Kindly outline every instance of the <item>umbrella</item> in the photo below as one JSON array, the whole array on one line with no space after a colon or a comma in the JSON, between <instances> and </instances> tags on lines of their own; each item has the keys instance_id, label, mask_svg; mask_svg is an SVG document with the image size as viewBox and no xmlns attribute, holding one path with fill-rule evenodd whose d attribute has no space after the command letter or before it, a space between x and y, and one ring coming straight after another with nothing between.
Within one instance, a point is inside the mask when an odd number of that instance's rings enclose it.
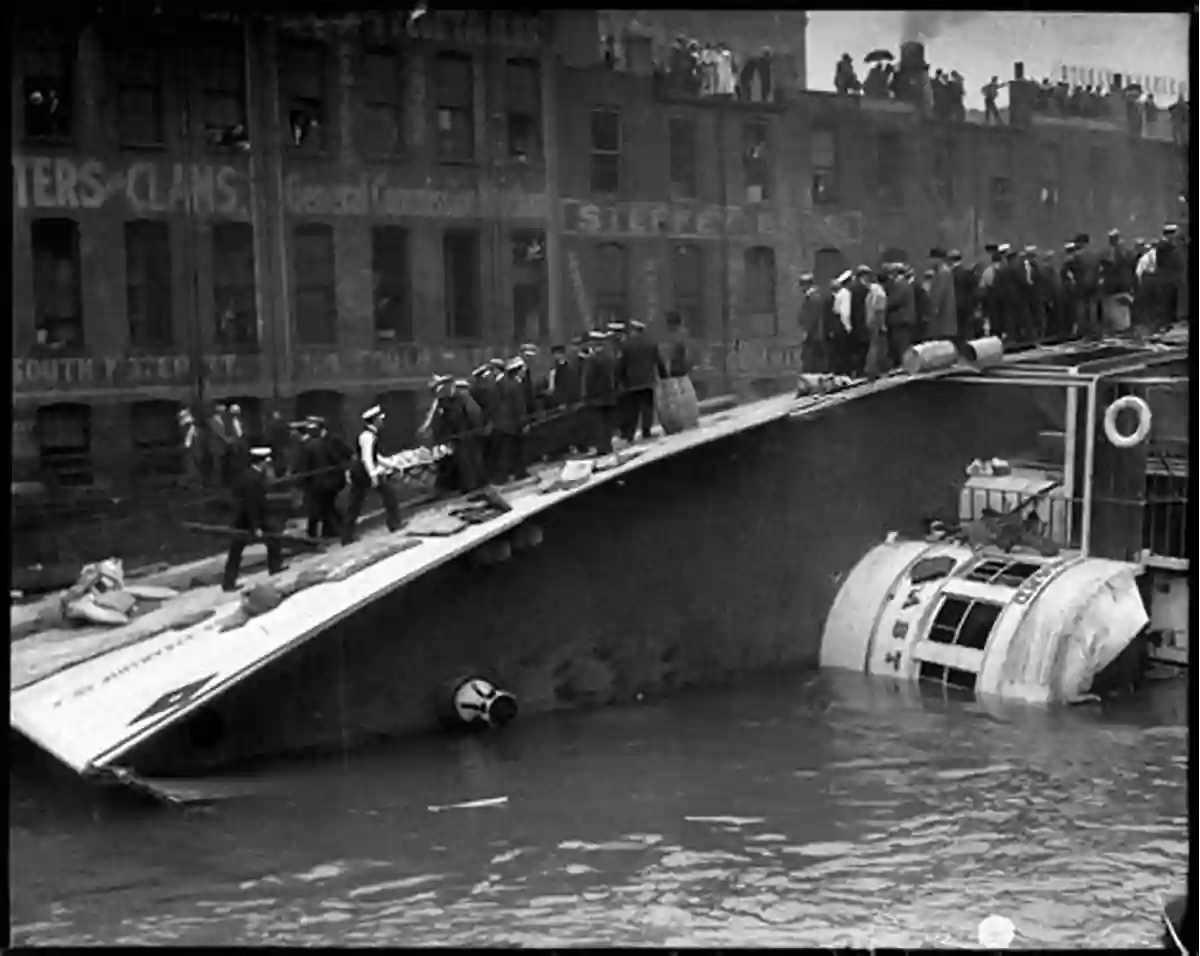
<instances>
[{"instance_id":1,"label":"umbrella","mask_svg":"<svg viewBox=\"0 0 1200 956\"><path fill-rule=\"evenodd\" d=\"M890 51L883 49L876 49L870 53L864 58L864 62L870 63L893 60L895 57Z\"/></svg>"}]
</instances>

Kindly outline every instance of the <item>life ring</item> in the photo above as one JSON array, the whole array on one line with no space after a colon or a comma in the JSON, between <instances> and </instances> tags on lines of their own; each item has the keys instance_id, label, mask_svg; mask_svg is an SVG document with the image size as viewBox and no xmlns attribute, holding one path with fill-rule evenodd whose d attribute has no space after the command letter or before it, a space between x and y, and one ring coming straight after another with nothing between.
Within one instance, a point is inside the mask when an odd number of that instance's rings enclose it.
<instances>
[{"instance_id":1,"label":"life ring","mask_svg":"<svg viewBox=\"0 0 1200 956\"><path fill-rule=\"evenodd\" d=\"M1105 434L1110 443L1117 448L1131 448L1141 443L1149 435L1152 419L1152 413L1148 404L1138 396L1126 395L1113 402L1106 411L1104 422ZM1120 432L1116 425L1117 416L1126 409L1132 409L1138 413L1138 425L1132 433L1125 435Z\"/></svg>"}]
</instances>

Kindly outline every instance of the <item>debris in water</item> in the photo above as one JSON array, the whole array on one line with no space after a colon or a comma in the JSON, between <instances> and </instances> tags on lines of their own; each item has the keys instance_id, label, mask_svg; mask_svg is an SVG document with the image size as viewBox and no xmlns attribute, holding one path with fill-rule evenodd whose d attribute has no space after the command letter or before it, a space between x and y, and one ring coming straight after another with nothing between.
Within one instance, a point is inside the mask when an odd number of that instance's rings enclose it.
<instances>
[{"instance_id":1,"label":"debris in water","mask_svg":"<svg viewBox=\"0 0 1200 956\"><path fill-rule=\"evenodd\" d=\"M746 825L759 824L764 822L764 818L759 817L749 818L745 818L729 816L685 816L685 820L689 822L699 822L721 824L737 827Z\"/></svg>"},{"instance_id":2,"label":"debris in water","mask_svg":"<svg viewBox=\"0 0 1200 956\"><path fill-rule=\"evenodd\" d=\"M508 796L501 796L499 797L489 798L459 803L449 805L437 806L432 805L428 806L429 812L439 812L451 809L471 809L496 806L506 804L508 800Z\"/></svg>"}]
</instances>

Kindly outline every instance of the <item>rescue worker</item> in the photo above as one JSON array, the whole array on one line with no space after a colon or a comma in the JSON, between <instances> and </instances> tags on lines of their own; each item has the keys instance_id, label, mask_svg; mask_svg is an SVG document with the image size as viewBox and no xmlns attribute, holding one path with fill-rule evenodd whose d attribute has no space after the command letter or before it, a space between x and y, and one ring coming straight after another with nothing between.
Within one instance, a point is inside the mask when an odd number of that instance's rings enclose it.
<instances>
[{"instance_id":1,"label":"rescue worker","mask_svg":"<svg viewBox=\"0 0 1200 956\"><path fill-rule=\"evenodd\" d=\"M573 429L581 396L581 382L578 363L563 344L556 344L551 347L551 367L547 376L547 427L550 435L549 442L550 454L555 457L573 453L577 450L576 434Z\"/></svg>"},{"instance_id":2,"label":"rescue worker","mask_svg":"<svg viewBox=\"0 0 1200 956\"><path fill-rule=\"evenodd\" d=\"M888 299L883 287L871 270L861 276L868 290L865 306L865 324L868 336L868 347L864 362L864 375L870 379L877 378L888 371L889 363L886 319Z\"/></svg>"},{"instance_id":3,"label":"rescue worker","mask_svg":"<svg viewBox=\"0 0 1200 956\"><path fill-rule=\"evenodd\" d=\"M546 415L545 405L547 388L546 370L543 366L540 348L534 343L525 343L520 346L518 354L524 363L524 368L521 373L522 382L525 389L525 401L528 429L525 440L527 460L531 462L545 460L547 435L543 425Z\"/></svg>"},{"instance_id":4,"label":"rescue worker","mask_svg":"<svg viewBox=\"0 0 1200 956\"><path fill-rule=\"evenodd\" d=\"M618 393L617 372L612 333L596 330L588 335L593 347L585 360L583 377L584 387L584 398L590 422L591 444L599 455L612 453L612 439L615 428Z\"/></svg>"},{"instance_id":5,"label":"rescue worker","mask_svg":"<svg viewBox=\"0 0 1200 956\"><path fill-rule=\"evenodd\" d=\"M504 482L511 480L521 480L528 476L525 440L529 429L528 387L523 378L525 363L520 357L513 357L506 364L504 375L497 380L497 401L493 422L496 456L490 477L493 482Z\"/></svg>"},{"instance_id":6,"label":"rescue worker","mask_svg":"<svg viewBox=\"0 0 1200 956\"><path fill-rule=\"evenodd\" d=\"M1082 308L1077 275L1078 265L1076 259L1077 248L1073 241L1064 244L1060 275L1063 290L1065 334L1067 338L1075 338L1079 333Z\"/></svg>"},{"instance_id":7,"label":"rescue worker","mask_svg":"<svg viewBox=\"0 0 1200 956\"><path fill-rule=\"evenodd\" d=\"M230 542L223 574L222 587L225 592L235 591L243 554L251 536L260 535L266 538L268 572L271 576L283 570L282 551L275 525L268 513L267 484L267 465L273 455L270 447L254 447L248 451L248 465L234 478L231 489L235 508L233 527L244 535L236 537Z\"/></svg>"},{"instance_id":8,"label":"rescue worker","mask_svg":"<svg viewBox=\"0 0 1200 956\"><path fill-rule=\"evenodd\" d=\"M342 522L337 506L337 498L345 484L345 470L350 463L348 451L330 436L325 419L314 414L306 419L306 439L302 447L298 477L304 494L307 523L306 532L310 539L339 536Z\"/></svg>"},{"instance_id":9,"label":"rescue worker","mask_svg":"<svg viewBox=\"0 0 1200 956\"><path fill-rule=\"evenodd\" d=\"M833 370L836 374L847 375L855 375L855 356L853 342L852 315L852 296L850 285L853 275L850 270L846 270L831 283L829 306L829 311L826 316L826 324L827 332L831 333L829 339Z\"/></svg>"},{"instance_id":10,"label":"rescue worker","mask_svg":"<svg viewBox=\"0 0 1200 956\"><path fill-rule=\"evenodd\" d=\"M916 322L915 299L911 274L903 264L895 264L891 274L887 290L887 309L886 324L889 359L892 366L897 367L901 364L904 354L915 342L915 326Z\"/></svg>"},{"instance_id":11,"label":"rescue worker","mask_svg":"<svg viewBox=\"0 0 1200 956\"><path fill-rule=\"evenodd\" d=\"M397 498L389 480L390 469L380 445L379 431L386 416L379 405L373 405L362 414L363 427L357 438L355 454L349 470L350 484L350 500L342 537L342 544L349 544L355 540L358 520L368 493L373 489L377 491L385 508L387 529L391 532L399 531L401 523Z\"/></svg>"},{"instance_id":12,"label":"rescue worker","mask_svg":"<svg viewBox=\"0 0 1200 956\"><path fill-rule=\"evenodd\" d=\"M272 448L272 467L277 477L282 477L288 473L289 453L292 446L292 433L287 423L278 409L273 409L268 420L266 431L266 444Z\"/></svg>"},{"instance_id":13,"label":"rescue worker","mask_svg":"<svg viewBox=\"0 0 1200 956\"><path fill-rule=\"evenodd\" d=\"M202 444L200 432L191 411L183 407L177 414L177 423L181 439L186 482L190 487L202 487L206 482L203 457L200 453Z\"/></svg>"},{"instance_id":14,"label":"rescue worker","mask_svg":"<svg viewBox=\"0 0 1200 956\"><path fill-rule=\"evenodd\" d=\"M930 302L929 326L925 333L929 339L936 340L940 339L958 341L958 318L955 301L954 282L945 251L938 246L930 250L930 258L935 261L933 265L934 273L929 290Z\"/></svg>"},{"instance_id":15,"label":"rescue worker","mask_svg":"<svg viewBox=\"0 0 1200 956\"><path fill-rule=\"evenodd\" d=\"M229 463L229 438L227 433L225 404L217 402L213 407L208 419L206 433L208 470L215 483L227 488L231 477Z\"/></svg>"},{"instance_id":16,"label":"rescue worker","mask_svg":"<svg viewBox=\"0 0 1200 956\"><path fill-rule=\"evenodd\" d=\"M445 470L439 469L439 477L443 477L443 488L469 493L486 484L482 452L483 412L471 395L471 383L465 379L458 379L451 382L441 379L436 389L434 406L437 410L430 431L433 443L450 446L450 455L440 461L446 463Z\"/></svg>"},{"instance_id":17,"label":"rescue worker","mask_svg":"<svg viewBox=\"0 0 1200 956\"><path fill-rule=\"evenodd\" d=\"M687 338L687 331L679 315L674 312L668 312L665 317L667 340L664 344L665 357L660 353L658 373L660 377L657 403L660 424L665 434L674 434L697 426L699 415L698 401L690 375L693 364L693 356Z\"/></svg>"},{"instance_id":18,"label":"rescue worker","mask_svg":"<svg viewBox=\"0 0 1200 956\"><path fill-rule=\"evenodd\" d=\"M826 356L826 340L824 314L825 306L821 295L814 285L814 276L810 273L805 273L799 276L798 282L801 299L798 321L798 329L802 338L801 355L801 366L804 373L823 373L829 371Z\"/></svg>"},{"instance_id":19,"label":"rescue worker","mask_svg":"<svg viewBox=\"0 0 1200 956\"><path fill-rule=\"evenodd\" d=\"M627 442L633 442L638 435L644 440L651 438L654 424L655 390L658 379L658 368L661 360L657 346L646 334L645 324L635 319L628 323L628 335L618 344L617 367L617 380L622 390L619 399L621 437Z\"/></svg>"}]
</instances>

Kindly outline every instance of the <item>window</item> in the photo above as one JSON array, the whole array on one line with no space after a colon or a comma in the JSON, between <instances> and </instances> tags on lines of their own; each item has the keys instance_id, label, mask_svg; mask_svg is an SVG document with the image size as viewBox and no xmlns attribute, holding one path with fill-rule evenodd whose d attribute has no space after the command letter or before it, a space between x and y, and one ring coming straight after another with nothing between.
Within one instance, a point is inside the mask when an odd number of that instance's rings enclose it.
<instances>
[{"instance_id":1,"label":"window","mask_svg":"<svg viewBox=\"0 0 1200 956\"><path fill-rule=\"evenodd\" d=\"M1062 168L1061 163L1061 151L1057 143L1048 143L1043 145L1042 172L1042 180L1039 198L1044 208L1052 211L1060 202L1060 189Z\"/></svg>"},{"instance_id":2,"label":"window","mask_svg":"<svg viewBox=\"0 0 1200 956\"><path fill-rule=\"evenodd\" d=\"M969 691L974 691L978 675L970 671L929 662L922 661L919 666L918 677L921 682L930 682Z\"/></svg>"},{"instance_id":3,"label":"window","mask_svg":"<svg viewBox=\"0 0 1200 956\"><path fill-rule=\"evenodd\" d=\"M28 38L28 45L19 55L24 68L23 89L23 104L25 135L32 138L47 139L69 139L73 133L74 79L74 66L76 47L74 40L52 35L48 32L38 32Z\"/></svg>"},{"instance_id":4,"label":"window","mask_svg":"<svg viewBox=\"0 0 1200 956\"><path fill-rule=\"evenodd\" d=\"M337 310L335 286L335 266L333 228L327 224L314 224L297 225L293 231L293 263L295 279L294 305L295 327L298 342L302 345L335 345L337 341Z\"/></svg>"},{"instance_id":5,"label":"window","mask_svg":"<svg viewBox=\"0 0 1200 956\"><path fill-rule=\"evenodd\" d=\"M532 340L543 341L549 337L549 319L546 307L547 298L544 232L515 232L511 239L513 259L513 304L514 338L519 342Z\"/></svg>"},{"instance_id":6,"label":"window","mask_svg":"<svg viewBox=\"0 0 1200 956\"><path fill-rule=\"evenodd\" d=\"M677 244L673 247L671 264L674 301L674 310L680 317L685 327L692 335L702 338L706 334L701 292L702 284L702 248L695 244Z\"/></svg>"},{"instance_id":7,"label":"window","mask_svg":"<svg viewBox=\"0 0 1200 956\"><path fill-rule=\"evenodd\" d=\"M954 204L954 184L956 164L956 150L955 141L949 136L937 137L934 146L934 182L937 199L942 204L948 206Z\"/></svg>"},{"instance_id":8,"label":"window","mask_svg":"<svg viewBox=\"0 0 1200 956\"><path fill-rule=\"evenodd\" d=\"M135 461L135 478L140 481L152 481L156 478L181 475L183 470L183 457L182 436L177 416L180 407L174 402L155 400L134 403L130 408L131 418L131 431Z\"/></svg>"},{"instance_id":9,"label":"window","mask_svg":"<svg viewBox=\"0 0 1200 956\"><path fill-rule=\"evenodd\" d=\"M620 113L612 109L592 109L590 116L591 169L591 192L596 193L617 193L620 188L621 149L622 145Z\"/></svg>"},{"instance_id":10,"label":"window","mask_svg":"<svg viewBox=\"0 0 1200 956\"><path fill-rule=\"evenodd\" d=\"M386 341L409 342L413 341L413 332L410 296L409 236L407 230L397 227L374 227L371 232L374 315L375 338Z\"/></svg>"},{"instance_id":11,"label":"window","mask_svg":"<svg viewBox=\"0 0 1200 956\"><path fill-rule=\"evenodd\" d=\"M876 139L877 152L876 159L876 180L881 201L890 205L899 205L903 200L903 141L900 135L892 132L879 133Z\"/></svg>"},{"instance_id":12,"label":"window","mask_svg":"<svg viewBox=\"0 0 1200 956\"><path fill-rule=\"evenodd\" d=\"M163 74L160 47L157 38L145 31L134 29L127 31L122 29L119 45L112 52L113 70L116 90L117 126L119 141L122 146L157 146L164 144L164 117L162 96Z\"/></svg>"},{"instance_id":13,"label":"window","mask_svg":"<svg viewBox=\"0 0 1200 956\"><path fill-rule=\"evenodd\" d=\"M751 247L744 253L745 307L750 316L767 316L776 317L775 260L773 249L766 247ZM773 321L772 334L777 334L778 330Z\"/></svg>"},{"instance_id":14,"label":"window","mask_svg":"<svg viewBox=\"0 0 1200 956\"><path fill-rule=\"evenodd\" d=\"M173 343L172 300L172 271L169 226L164 220L133 220L125 223L126 284L130 342L136 348L167 348Z\"/></svg>"},{"instance_id":15,"label":"window","mask_svg":"<svg viewBox=\"0 0 1200 956\"><path fill-rule=\"evenodd\" d=\"M837 191L836 170L837 162L836 139L834 131L829 129L815 128L812 132L811 144L812 190L812 201L816 204L828 204L837 202Z\"/></svg>"},{"instance_id":16,"label":"window","mask_svg":"<svg viewBox=\"0 0 1200 956\"><path fill-rule=\"evenodd\" d=\"M837 248L827 247L817 250L814 256L814 282L818 289L824 290L828 287L830 282L846 270L846 262L844 254Z\"/></svg>"},{"instance_id":17,"label":"window","mask_svg":"<svg viewBox=\"0 0 1200 956\"><path fill-rule=\"evenodd\" d=\"M443 254L445 285L445 301L448 335L451 339L474 340L482 338L483 332L479 303L480 295L480 241L478 232L453 230L446 232L443 238Z\"/></svg>"},{"instance_id":18,"label":"window","mask_svg":"<svg viewBox=\"0 0 1200 956\"><path fill-rule=\"evenodd\" d=\"M697 194L697 164L696 160L697 134L697 125L695 120L689 117L674 117L669 120L669 154L671 190L674 195L683 198L695 198Z\"/></svg>"},{"instance_id":19,"label":"window","mask_svg":"<svg viewBox=\"0 0 1200 956\"><path fill-rule=\"evenodd\" d=\"M743 123L743 169L747 202L759 202L770 198L769 173L768 126L765 121L758 120Z\"/></svg>"},{"instance_id":20,"label":"window","mask_svg":"<svg viewBox=\"0 0 1200 956\"><path fill-rule=\"evenodd\" d=\"M1041 566L1033 563L998 559L989 559L981 562L963 575L964 580L977 581L983 583L997 583L1016 588L1039 571Z\"/></svg>"},{"instance_id":21,"label":"window","mask_svg":"<svg viewBox=\"0 0 1200 956\"><path fill-rule=\"evenodd\" d=\"M91 455L91 407L83 405L63 403L44 406L37 410L35 424L40 463L43 473L60 485L69 486L87 486L93 484L94 476Z\"/></svg>"},{"instance_id":22,"label":"window","mask_svg":"<svg viewBox=\"0 0 1200 956\"><path fill-rule=\"evenodd\" d=\"M292 144L295 149L317 153L327 148L325 91L326 87L326 51L323 46L289 41L280 45L280 100L286 109Z\"/></svg>"},{"instance_id":23,"label":"window","mask_svg":"<svg viewBox=\"0 0 1200 956\"><path fill-rule=\"evenodd\" d=\"M994 176L991 181L990 200L993 215L1000 221L1008 221L1012 214L1012 181L1006 177Z\"/></svg>"},{"instance_id":24,"label":"window","mask_svg":"<svg viewBox=\"0 0 1200 956\"><path fill-rule=\"evenodd\" d=\"M603 243L597 247L597 273L595 309L595 320L598 328L603 328L608 322L623 321L627 318L628 271L627 254L624 246L614 243Z\"/></svg>"},{"instance_id":25,"label":"window","mask_svg":"<svg viewBox=\"0 0 1200 956\"><path fill-rule=\"evenodd\" d=\"M931 642L956 645L980 651L984 651L993 626L1004 608L997 604L954 597L945 597L931 625L928 638Z\"/></svg>"},{"instance_id":26,"label":"window","mask_svg":"<svg viewBox=\"0 0 1200 956\"><path fill-rule=\"evenodd\" d=\"M394 52L386 50L368 50L364 56L364 74L362 150L367 155L389 155L402 151L403 133L400 57Z\"/></svg>"},{"instance_id":27,"label":"window","mask_svg":"<svg viewBox=\"0 0 1200 956\"><path fill-rule=\"evenodd\" d=\"M211 231L213 272L214 322L214 339L218 348L229 350L255 349L260 344L256 300L254 235L251 224L236 222L214 222Z\"/></svg>"},{"instance_id":28,"label":"window","mask_svg":"<svg viewBox=\"0 0 1200 956\"><path fill-rule=\"evenodd\" d=\"M509 60L506 65L505 89L508 103L507 120L507 135L509 156L521 162L533 162L540 156L542 149L540 115L541 111L540 66L535 60Z\"/></svg>"},{"instance_id":29,"label":"window","mask_svg":"<svg viewBox=\"0 0 1200 956\"><path fill-rule=\"evenodd\" d=\"M222 35L215 36L203 45L199 55L199 71L201 75L202 91L201 109L206 139L213 145L243 148L248 147L245 84L245 68L242 38L232 31Z\"/></svg>"},{"instance_id":30,"label":"window","mask_svg":"<svg viewBox=\"0 0 1200 956\"><path fill-rule=\"evenodd\" d=\"M80 351L84 344L80 268L79 227L73 219L35 219L31 225L35 325L38 347L58 351Z\"/></svg>"},{"instance_id":31,"label":"window","mask_svg":"<svg viewBox=\"0 0 1200 956\"><path fill-rule=\"evenodd\" d=\"M418 416L418 392L409 389L386 392L378 397L378 403L386 415L380 436L384 453L393 454L400 450L411 447L415 443L416 431L420 424Z\"/></svg>"},{"instance_id":32,"label":"window","mask_svg":"<svg viewBox=\"0 0 1200 956\"><path fill-rule=\"evenodd\" d=\"M468 163L474 160L474 90L472 62L470 56L454 53L442 53L437 55L435 76L438 143L438 156L442 163Z\"/></svg>"}]
</instances>

